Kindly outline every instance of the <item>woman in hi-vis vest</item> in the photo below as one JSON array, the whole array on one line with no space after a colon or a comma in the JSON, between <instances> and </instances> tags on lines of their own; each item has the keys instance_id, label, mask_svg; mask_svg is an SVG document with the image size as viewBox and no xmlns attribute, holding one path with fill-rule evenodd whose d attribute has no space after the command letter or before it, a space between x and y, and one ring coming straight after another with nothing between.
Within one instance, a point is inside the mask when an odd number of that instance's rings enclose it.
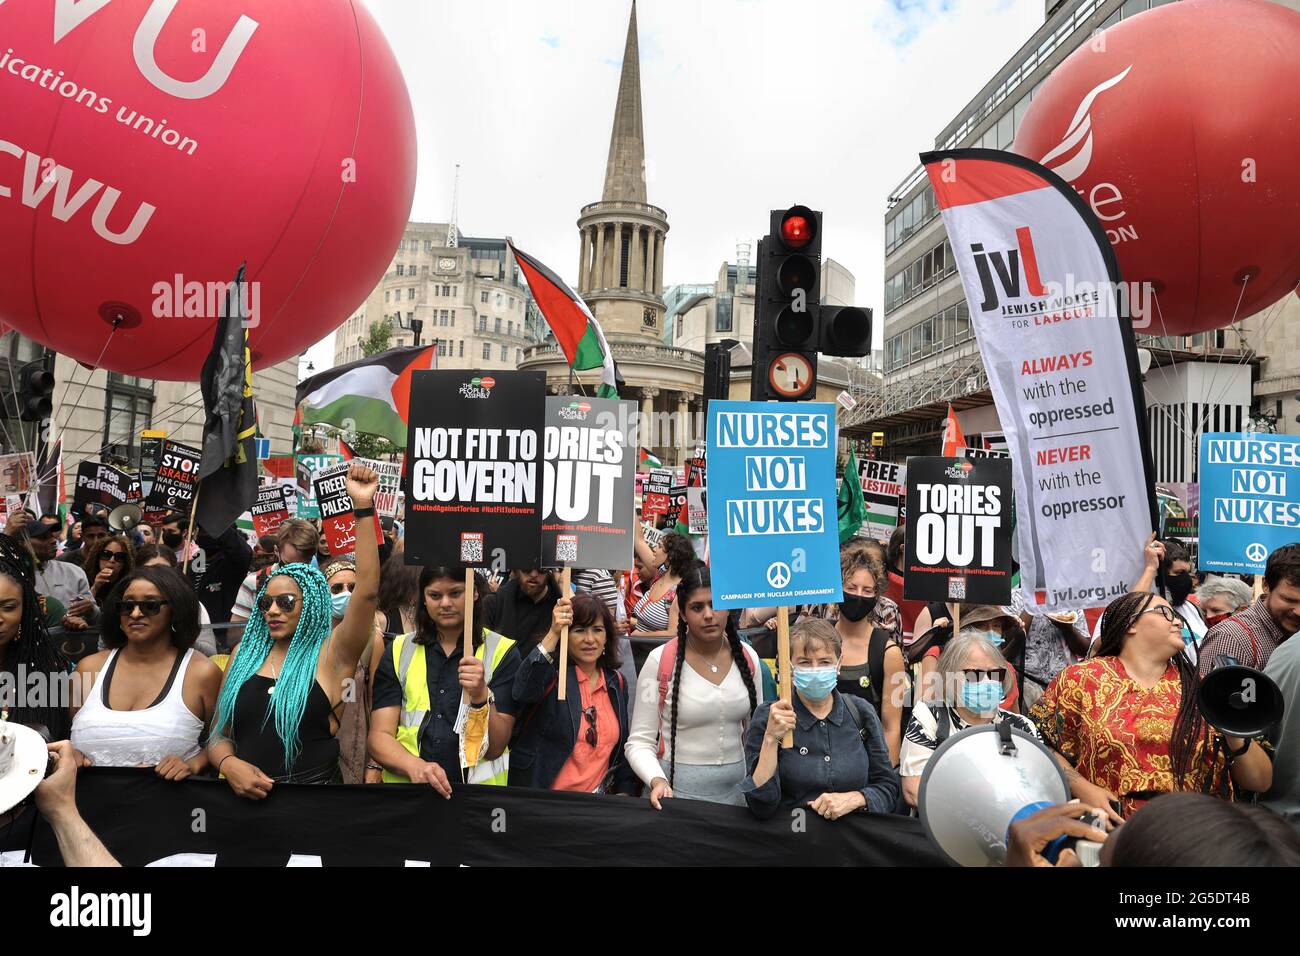
<instances>
[{"instance_id":1,"label":"woman in hi-vis vest","mask_svg":"<svg viewBox=\"0 0 1300 956\"><path fill-rule=\"evenodd\" d=\"M331 593L322 572L306 564L283 564L273 571L261 589L243 636L226 669L208 746L209 761L224 776L236 794L252 799L265 799L276 782L311 783L340 782L338 731L347 680L354 678L360 658L372 638L379 580L379 558L375 536L367 532L373 521L373 499L378 487L378 474L354 460L345 478L360 533L356 541L356 586L341 624L333 629Z\"/></svg>"},{"instance_id":2,"label":"woman in hi-vis vest","mask_svg":"<svg viewBox=\"0 0 1300 956\"><path fill-rule=\"evenodd\" d=\"M508 746L513 730L516 710L512 689L521 661L513 641L482 625L482 599L488 588L481 574L474 573L474 593L469 599L475 654L466 660L462 652L466 604L465 572L463 567L425 567L420 574L416 631L398 636L385 651L375 676L369 743L370 757L383 767L383 782L427 783L445 797L450 797L450 780L506 786L508 775Z\"/></svg>"}]
</instances>

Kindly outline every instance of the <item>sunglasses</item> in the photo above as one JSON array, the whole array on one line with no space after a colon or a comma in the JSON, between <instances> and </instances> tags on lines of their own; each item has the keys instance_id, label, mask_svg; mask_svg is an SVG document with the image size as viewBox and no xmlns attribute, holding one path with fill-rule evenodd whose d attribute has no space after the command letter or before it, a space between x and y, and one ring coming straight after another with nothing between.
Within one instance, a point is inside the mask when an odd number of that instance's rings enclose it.
<instances>
[{"instance_id":1,"label":"sunglasses","mask_svg":"<svg viewBox=\"0 0 1300 956\"><path fill-rule=\"evenodd\" d=\"M127 555L123 552L104 552L99 555L99 561L110 561L118 563L125 563L127 560Z\"/></svg>"},{"instance_id":2,"label":"sunglasses","mask_svg":"<svg viewBox=\"0 0 1300 956\"><path fill-rule=\"evenodd\" d=\"M354 592L356 585L355 581L346 584L337 582L330 585L330 589L333 594L341 594L345 589L349 592Z\"/></svg>"},{"instance_id":3,"label":"sunglasses","mask_svg":"<svg viewBox=\"0 0 1300 956\"><path fill-rule=\"evenodd\" d=\"M145 600L124 600L119 603L119 615L123 617L130 617L137 608L147 617L153 617L158 615L164 605L171 603L166 600L147 599Z\"/></svg>"},{"instance_id":4,"label":"sunglasses","mask_svg":"<svg viewBox=\"0 0 1300 956\"><path fill-rule=\"evenodd\" d=\"M582 716L588 720L589 725L585 733L586 744L593 747L597 746L598 736L596 722L596 708L595 705L582 709Z\"/></svg>"},{"instance_id":5,"label":"sunglasses","mask_svg":"<svg viewBox=\"0 0 1300 956\"><path fill-rule=\"evenodd\" d=\"M992 669L963 669L962 672L967 682L996 681L1000 683L1004 681L1006 670L1003 668L994 668Z\"/></svg>"},{"instance_id":6,"label":"sunglasses","mask_svg":"<svg viewBox=\"0 0 1300 956\"><path fill-rule=\"evenodd\" d=\"M264 615L274 605L287 614L293 612L298 602L298 596L291 594L281 594L273 597L264 593L257 601L257 605Z\"/></svg>"}]
</instances>

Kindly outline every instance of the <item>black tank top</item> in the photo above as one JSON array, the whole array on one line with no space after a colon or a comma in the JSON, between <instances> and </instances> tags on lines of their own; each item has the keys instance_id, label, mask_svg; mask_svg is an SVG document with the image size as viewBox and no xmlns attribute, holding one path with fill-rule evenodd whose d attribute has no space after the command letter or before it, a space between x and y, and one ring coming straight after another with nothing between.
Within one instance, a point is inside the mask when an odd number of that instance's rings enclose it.
<instances>
[{"instance_id":1,"label":"black tank top","mask_svg":"<svg viewBox=\"0 0 1300 956\"><path fill-rule=\"evenodd\" d=\"M331 709L327 695L314 679L299 726L300 752L291 773L284 765L284 746L275 728L274 714L268 714L272 698L268 692L276 682L271 678L254 674L243 684L236 700L230 736L239 758L252 764L277 782L312 784L339 782L340 747L330 728Z\"/></svg>"}]
</instances>

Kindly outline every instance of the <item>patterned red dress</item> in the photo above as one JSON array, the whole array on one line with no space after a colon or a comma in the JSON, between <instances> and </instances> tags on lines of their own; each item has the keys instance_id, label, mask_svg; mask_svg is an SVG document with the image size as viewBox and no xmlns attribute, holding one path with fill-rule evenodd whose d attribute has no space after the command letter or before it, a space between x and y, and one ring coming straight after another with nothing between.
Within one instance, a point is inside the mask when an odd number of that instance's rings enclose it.
<instances>
[{"instance_id":1,"label":"patterned red dress","mask_svg":"<svg viewBox=\"0 0 1300 956\"><path fill-rule=\"evenodd\" d=\"M1046 743L1066 758L1084 778L1119 795L1122 816L1127 818L1153 796L1177 790L1171 766L1170 740L1181 697L1181 679L1173 660L1157 684L1148 691L1129 676L1119 657L1099 657L1068 666L1053 679L1030 713ZM1224 759L1213 746L1213 731L1207 740L1199 741L1183 789L1205 792L1208 779L1210 793L1218 793L1225 767Z\"/></svg>"}]
</instances>

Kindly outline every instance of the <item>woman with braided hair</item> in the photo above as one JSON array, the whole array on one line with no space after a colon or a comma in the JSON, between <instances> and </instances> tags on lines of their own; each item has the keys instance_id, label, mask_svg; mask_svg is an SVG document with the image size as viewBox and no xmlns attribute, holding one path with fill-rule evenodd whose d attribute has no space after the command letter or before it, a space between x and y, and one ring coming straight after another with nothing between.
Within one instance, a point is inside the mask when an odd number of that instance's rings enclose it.
<instances>
[{"instance_id":1,"label":"woman with braided hair","mask_svg":"<svg viewBox=\"0 0 1300 956\"><path fill-rule=\"evenodd\" d=\"M1197 704L1199 685L1196 670L1184 650L1183 621L1165 598L1151 592L1132 592L1114 600L1103 612L1101 636L1093 657L1062 669L1030 712L1045 742L1058 754L1074 796L1090 807L1112 805L1111 816L1116 824L1160 793L1190 790L1229 796L1228 780L1247 791L1264 792L1272 785L1272 766L1257 743L1221 736L1204 721Z\"/></svg>"},{"instance_id":2,"label":"woman with braided hair","mask_svg":"<svg viewBox=\"0 0 1300 956\"><path fill-rule=\"evenodd\" d=\"M360 658L372 638L379 579L378 548L373 534L361 533L356 540L356 583L341 623L334 629L330 588L320 571L304 564L279 565L262 586L240 644L229 662L219 697L208 750L209 760L225 777L236 794L251 799L265 799L275 782L328 783L339 780L338 716L344 701L345 681L354 678ZM379 476L354 460L347 474L346 483L359 529L368 530Z\"/></svg>"},{"instance_id":3,"label":"woman with braided hair","mask_svg":"<svg viewBox=\"0 0 1300 956\"><path fill-rule=\"evenodd\" d=\"M41 600L36 594L32 554L14 538L0 533L0 713L7 710L11 721L31 726L40 725L48 731L51 740L65 740L70 732L70 718L58 691L70 688L69 665L48 632ZM39 699L32 693L32 688L43 685L44 693ZM39 675L34 682L31 675Z\"/></svg>"},{"instance_id":4,"label":"woman with braided hair","mask_svg":"<svg viewBox=\"0 0 1300 956\"><path fill-rule=\"evenodd\" d=\"M660 810L662 797L696 799L742 806L746 803L738 788L747 775L743 743L746 726L760 700L756 681L760 662L755 651L742 641L729 614L713 608L709 568L699 561L685 573L676 589L678 636L650 653L639 675L631 731L624 750L632 768L649 789L650 803ZM657 699L658 707L645 706Z\"/></svg>"}]
</instances>

